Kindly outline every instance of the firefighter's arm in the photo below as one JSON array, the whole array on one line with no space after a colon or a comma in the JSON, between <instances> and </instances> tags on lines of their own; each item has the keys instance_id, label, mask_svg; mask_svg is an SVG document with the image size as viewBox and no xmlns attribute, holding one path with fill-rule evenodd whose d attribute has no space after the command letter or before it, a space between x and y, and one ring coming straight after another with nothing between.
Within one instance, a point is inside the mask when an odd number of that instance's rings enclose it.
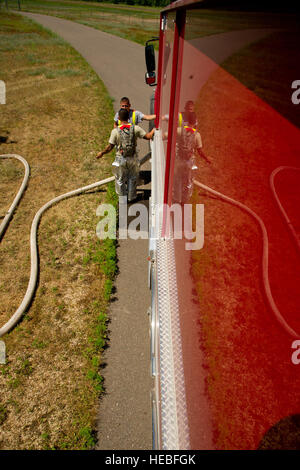
<instances>
[{"instance_id":1,"label":"firefighter's arm","mask_svg":"<svg viewBox=\"0 0 300 470\"><path fill-rule=\"evenodd\" d=\"M155 119L156 118L156 114L149 115L145 115L145 113L142 119L143 120L150 121Z\"/></svg>"},{"instance_id":2,"label":"firefighter's arm","mask_svg":"<svg viewBox=\"0 0 300 470\"><path fill-rule=\"evenodd\" d=\"M152 130L144 135L143 139L147 140L151 140L154 134L155 130L155 128L152 129Z\"/></svg>"},{"instance_id":3,"label":"firefighter's arm","mask_svg":"<svg viewBox=\"0 0 300 470\"><path fill-rule=\"evenodd\" d=\"M207 161L205 162L211 163L211 162L208 158L204 153L202 147L202 141L201 136L199 132L196 132L196 138L197 152L199 156L205 160Z\"/></svg>"},{"instance_id":4,"label":"firefighter's arm","mask_svg":"<svg viewBox=\"0 0 300 470\"><path fill-rule=\"evenodd\" d=\"M102 151L99 152L96 156L97 159L102 158L103 155L110 152L114 147L114 145L110 143L109 143L107 147Z\"/></svg>"},{"instance_id":5,"label":"firefighter's arm","mask_svg":"<svg viewBox=\"0 0 300 470\"><path fill-rule=\"evenodd\" d=\"M202 149L202 147L198 147L197 150L198 155L202 158L205 159L208 163L212 163L211 162L208 158L204 153Z\"/></svg>"}]
</instances>

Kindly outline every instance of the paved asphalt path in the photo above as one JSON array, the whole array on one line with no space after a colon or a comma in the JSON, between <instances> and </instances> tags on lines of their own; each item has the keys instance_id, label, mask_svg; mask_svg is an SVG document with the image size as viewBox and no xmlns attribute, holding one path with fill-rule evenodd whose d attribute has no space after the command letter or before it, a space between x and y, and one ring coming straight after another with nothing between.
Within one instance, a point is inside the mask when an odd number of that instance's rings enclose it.
<instances>
[{"instance_id":1,"label":"paved asphalt path","mask_svg":"<svg viewBox=\"0 0 300 470\"><path fill-rule=\"evenodd\" d=\"M151 301L148 286L147 270L148 240L121 240L118 249L118 260L119 274L116 280L116 300L110 304L109 347L105 352L103 374L105 381L106 395L100 400L97 450L152 449L152 431L150 393L151 387L149 341L149 322L147 311ZM144 78L145 70L145 62L143 46L116 37L89 27L66 20L39 14L23 13L56 33L73 46L92 67L103 81L111 97L115 99L115 111L119 109L120 96L129 96L133 107L149 114L149 101L153 90L145 84ZM147 142L143 141L140 145L140 157L147 153ZM147 122L143 127L147 130Z\"/></svg>"}]
</instances>

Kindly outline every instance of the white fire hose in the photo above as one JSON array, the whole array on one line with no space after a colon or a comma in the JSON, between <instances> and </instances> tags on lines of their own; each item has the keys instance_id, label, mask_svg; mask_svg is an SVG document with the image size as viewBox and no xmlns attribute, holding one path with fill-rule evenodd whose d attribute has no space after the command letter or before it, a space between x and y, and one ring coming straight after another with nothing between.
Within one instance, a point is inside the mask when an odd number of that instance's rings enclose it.
<instances>
[{"instance_id":1,"label":"white fire hose","mask_svg":"<svg viewBox=\"0 0 300 470\"><path fill-rule=\"evenodd\" d=\"M29 305L33 297L36 287L38 275L38 257L37 234L38 225L42 215L49 207L62 200L79 194L108 183L114 180L114 176L74 190L59 196L46 203L36 214L31 225L30 243L31 259L31 268L30 277L26 293L20 305L13 315L0 329L0 337L8 332L17 324ZM15 154L8 154L4 155L0 155L0 158L15 158L21 161L25 167L25 175L19 191L1 225L0 239L11 217L14 210L22 196L27 184L29 173L29 166L25 159Z\"/></svg>"},{"instance_id":2,"label":"white fire hose","mask_svg":"<svg viewBox=\"0 0 300 470\"><path fill-rule=\"evenodd\" d=\"M38 262L37 229L42 215L49 207L62 200L77 195L108 183L114 180L114 176L81 188L79 188L59 196L51 200L42 207L36 214L32 222L30 239L31 261L31 270L30 277L26 293L20 305L8 322L5 323L0 329L0 337L7 333L17 324L29 305L35 292L38 275ZM266 228L261 218L253 211L243 204L208 187L198 181L194 180L195 185L240 208L250 214L258 223L261 229L263 240L262 269L263 282L266 296L271 309L279 323L289 335L295 338L300 338L300 335L292 329L284 319L276 305L271 292L268 273L268 237ZM29 176L29 165L23 157L15 154L8 154L4 155L0 155L0 158L13 158L17 159L23 163L25 167L25 173L22 184L13 202L0 226L0 240L14 211L26 188ZM297 244L299 250L300 244L299 239L287 215L282 206L275 190L274 179L278 172L287 169L300 170L300 168L290 167L279 167L272 172L270 178L271 190L286 221Z\"/></svg>"},{"instance_id":3,"label":"white fire hose","mask_svg":"<svg viewBox=\"0 0 300 470\"><path fill-rule=\"evenodd\" d=\"M0 158L14 158L22 162L25 168L25 172L24 176L23 181L15 198L12 204L6 214L0 226L0 241L12 216L14 211L20 200L26 188L29 177L30 171L29 166L26 160L22 157L16 154L7 154L3 155L0 155Z\"/></svg>"},{"instance_id":4,"label":"white fire hose","mask_svg":"<svg viewBox=\"0 0 300 470\"><path fill-rule=\"evenodd\" d=\"M245 211L255 219L259 225L262 233L263 242L262 265L262 274L265 293L270 307L277 320L287 333L293 337L299 339L300 335L285 321L274 300L272 294L269 281L268 269L269 245L267 231L263 221L256 213L245 205L227 196L220 193L193 179L194 184L219 198L236 206ZM283 216L286 221L291 232L296 241L298 249L300 250L300 246L299 239L279 199L275 190L274 179L276 174L280 171L289 169L292 170L300 170L300 168L282 166L273 171L270 177L271 190L276 201Z\"/></svg>"}]
</instances>

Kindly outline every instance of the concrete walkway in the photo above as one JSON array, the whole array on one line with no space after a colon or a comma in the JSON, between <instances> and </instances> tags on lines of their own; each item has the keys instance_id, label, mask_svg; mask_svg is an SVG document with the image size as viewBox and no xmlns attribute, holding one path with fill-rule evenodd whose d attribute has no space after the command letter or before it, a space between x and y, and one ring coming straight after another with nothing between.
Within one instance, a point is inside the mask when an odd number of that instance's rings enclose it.
<instances>
[{"instance_id":1,"label":"concrete walkway","mask_svg":"<svg viewBox=\"0 0 300 470\"><path fill-rule=\"evenodd\" d=\"M105 352L103 373L106 393L101 400L99 408L99 441L97 449L152 449L152 432L150 394L151 387L149 341L149 322L147 310L150 305L150 293L147 286L147 272L148 240L121 240L118 249L118 262L119 274L116 280L116 300L110 304L109 347ZM145 68L144 49L140 45L70 21L39 14L23 13L27 17L33 19L56 33L73 46L92 67L104 83L111 97L115 99L115 111L119 109L120 96L129 96L133 107L149 114L149 105L152 89L146 85L144 80ZM144 141L140 147L140 157L148 152L148 144ZM143 128L148 129L147 122Z\"/></svg>"}]
</instances>

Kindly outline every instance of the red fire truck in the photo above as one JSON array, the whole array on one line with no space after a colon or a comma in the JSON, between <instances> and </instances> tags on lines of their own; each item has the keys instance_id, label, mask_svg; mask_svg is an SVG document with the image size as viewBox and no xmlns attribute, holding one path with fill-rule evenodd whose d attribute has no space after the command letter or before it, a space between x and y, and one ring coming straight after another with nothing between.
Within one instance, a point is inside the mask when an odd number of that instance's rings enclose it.
<instances>
[{"instance_id":1,"label":"red fire truck","mask_svg":"<svg viewBox=\"0 0 300 470\"><path fill-rule=\"evenodd\" d=\"M152 146L152 191L150 208L149 281L152 292L151 319L151 351L154 382L153 401L154 447L158 449L300 449L300 347L299 270L300 136L299 129L300 119L299 14L286 5L279 10L244 2L234 3L187 0L178 0L161 11L157 71L152 40L146 46L147 82L155 87L156 132Z\"/></svg>"}]
</instances>

